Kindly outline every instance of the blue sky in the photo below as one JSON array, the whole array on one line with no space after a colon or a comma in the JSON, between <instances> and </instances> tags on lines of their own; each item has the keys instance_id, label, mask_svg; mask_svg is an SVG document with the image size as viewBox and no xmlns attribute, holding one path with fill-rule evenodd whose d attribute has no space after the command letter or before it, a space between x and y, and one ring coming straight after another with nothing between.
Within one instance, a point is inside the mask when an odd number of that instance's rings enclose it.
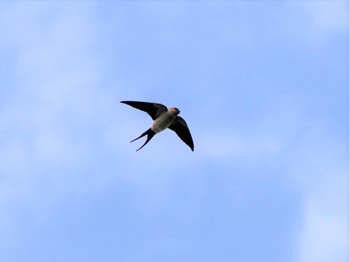
<instances>
[{"instance_id":1,"label":"blue sky","mask_svg":"<svg viewBox=\"0 0 350 262\"><path fill-rule=\"evenodd\" d=\"M48 1L1 1L0 8L0 188L0 260L5 262L32 261L226 261L347 262L348 254L348 5L346 1ZM149 127L152 120L144 113L118 102L122 100L152 101L178 107L189 125L195 144L194 153L171 131L163 131L139 152L134 152L143 142L128 143Z\"/></svg>"}]
</instances>

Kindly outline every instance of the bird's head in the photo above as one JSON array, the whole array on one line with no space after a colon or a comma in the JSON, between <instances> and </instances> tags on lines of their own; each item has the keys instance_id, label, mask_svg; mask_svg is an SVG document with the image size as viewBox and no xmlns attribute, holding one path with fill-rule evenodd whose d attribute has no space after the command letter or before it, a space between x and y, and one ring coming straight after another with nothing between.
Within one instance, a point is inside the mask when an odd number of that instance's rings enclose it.
<instances>
[{"instance_id":1,"label":"bird's head","mask_svg":"<svg viewBox=\"0 0 350 262\"><path fill-rule=\"evenodd\" d=\"M171 113L177 115L181 112L180 111L179 109L174 107L171 107L167 110Z\"/></svg>"}]
</instances>

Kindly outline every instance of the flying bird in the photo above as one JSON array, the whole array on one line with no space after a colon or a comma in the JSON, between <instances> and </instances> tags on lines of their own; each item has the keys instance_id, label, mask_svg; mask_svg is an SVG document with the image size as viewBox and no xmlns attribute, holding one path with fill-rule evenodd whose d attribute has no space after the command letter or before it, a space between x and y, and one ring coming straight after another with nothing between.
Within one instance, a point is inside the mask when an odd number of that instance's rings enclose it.
<instances>
[{"instance_id":1,"label":"flying bird","mask_svg":"<svg viewBox=\"0 0 350 262\"><path fill-rule=\"evenodd\" d=\"M137 151L144 147L152 138L156 134L168 128L174 131L180 138L180 139L190 147L193 152L194 148L194 144L188 127L184 119L178 115L181 111L177 108L173 107L168 108L162 104L156 103L143 102L135 101L120 101L123 103L143 111L149 114L154 121L151 127L131 142L135 141L142 137L147 135L146 141Z\"/></svg>"}]
</instances>

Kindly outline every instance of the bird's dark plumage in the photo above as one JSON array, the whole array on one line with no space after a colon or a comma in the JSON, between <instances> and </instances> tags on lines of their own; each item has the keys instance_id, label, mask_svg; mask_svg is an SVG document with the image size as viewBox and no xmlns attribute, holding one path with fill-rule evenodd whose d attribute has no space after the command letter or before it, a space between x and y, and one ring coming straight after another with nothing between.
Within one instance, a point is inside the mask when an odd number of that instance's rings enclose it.
<instances>
[{"instance_id":1,"label":"bird's dark plumage","mask_svg":"<svg viewBox=\"0 0 350 262\"><path fill-rule=\"evenodd\" d=\"M138 109L143 111L149 114L154 121L160 114L165 112L167 111L167 107L161 104L155 103L144 102L134 101L121 101L121 103L123 103Z\"/></svg>"},{"instance_id":2,"label":"bird's dark plumage","mask_svg":"<svg viewBox=\"0 0 350 262\"><path fill-rule=\"evenodd\" d=\"M147 138L145 142L141 147L136 150L137 151L138 151L146 145L152 138L156 133L150 128L138 137L131 141L130 142L130 143L135 141L144 136L147 135Z\"/></svg>"},{"instance_id":3,"label":"bird's dark plumage","mask_svg":"<svg viewBox=\"0 0 350 262\"><path fill-rule=\"evenodd\" d=\"M169 129L170 129L176 132L176 133L184 143L185 143L190 147L193 152L194 148L194 144L189 130L187 124L183 118L179 116L177 116L175 120L169 127Z\"/></svg>"},{"instance_id":4,"label":"bird's dark plumage","mask_svg":"<svg viewBox=\"0 0 350 262\"><path fill-rule=\"evenodd\" d=\"M190 147L193 152L194 150L194 145L191 134L187 125L187 124L183 118L179 116L180 110L176 108L168 108L162 104L136 101L120 101L123 103L143 111L149 114L154 121L152 127L150 128L135 139L130 142L132 142L142 137L147 135L146 141L137 151L144 147L152 138L155 134L160 132L167 128L173 130L180 138L180 139Z\"/></svg>"}]
</instances>

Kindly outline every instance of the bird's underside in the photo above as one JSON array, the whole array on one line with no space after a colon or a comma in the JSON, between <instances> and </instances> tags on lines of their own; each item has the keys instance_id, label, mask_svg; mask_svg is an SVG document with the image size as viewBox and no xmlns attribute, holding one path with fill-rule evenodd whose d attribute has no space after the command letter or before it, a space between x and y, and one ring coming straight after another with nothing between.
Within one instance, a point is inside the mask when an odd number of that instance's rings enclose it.
<instances>
[{"instance_id":1,"label":"bird's underside","mask_svg":"<svg viewBox=\"0 0 350 262\"><path fill-rule=\"evenodd\" d=\"M123 103L143 111L149 114L154 121L151 127L143 133L138 137L131 141L132 143L142 137L147 135L147 138L145 142L137 151L144 147L153 137L156 134L168 128L175 132L180 138L180 139L190 147L193 152L194 148L194 145L192 137L186 122L182 117L177 115L181 112L176 108L168 108L162 104L156 103L143 102L135 101L120 101Z\"/></svg>"}]
</instances>

